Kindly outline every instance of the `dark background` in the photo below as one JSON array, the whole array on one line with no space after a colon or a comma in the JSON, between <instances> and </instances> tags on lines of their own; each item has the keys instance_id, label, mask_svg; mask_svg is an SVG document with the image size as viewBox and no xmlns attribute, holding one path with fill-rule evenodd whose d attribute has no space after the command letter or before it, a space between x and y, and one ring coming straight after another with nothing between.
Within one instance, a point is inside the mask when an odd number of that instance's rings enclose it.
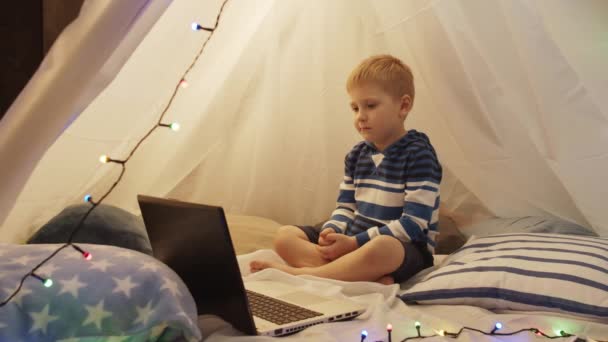
<instances>
[{"instance_id":1,"label":"dark background","mask_svg":"<svg viewBox=\"0 0 608 342\"><path fill-rule=\"evenodd\" d=\"M57 37L67 25L77 17L84 0L11 0L7 1L0 1L0 120L36 70Z\"/></svg>"}]
</instances>

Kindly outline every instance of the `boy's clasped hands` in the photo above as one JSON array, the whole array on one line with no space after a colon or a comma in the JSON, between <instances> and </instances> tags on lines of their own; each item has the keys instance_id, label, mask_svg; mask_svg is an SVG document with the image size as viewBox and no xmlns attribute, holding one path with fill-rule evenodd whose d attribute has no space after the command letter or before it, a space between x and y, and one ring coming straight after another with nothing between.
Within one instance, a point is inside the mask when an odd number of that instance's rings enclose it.
<instances>
[{"instance_id":1,"label":"boy's clasped hands","mask_svg":"<svg viewBox=\"0 0 608 342\"><path fill-rule=\"evenodd\" d=\"M323 258L329 261L332 261L359 248L355 236L348 236L344 234L336 233L334 229L330 228L326 228L320 232L317 249Z\"/></svg>"}]
</instances>

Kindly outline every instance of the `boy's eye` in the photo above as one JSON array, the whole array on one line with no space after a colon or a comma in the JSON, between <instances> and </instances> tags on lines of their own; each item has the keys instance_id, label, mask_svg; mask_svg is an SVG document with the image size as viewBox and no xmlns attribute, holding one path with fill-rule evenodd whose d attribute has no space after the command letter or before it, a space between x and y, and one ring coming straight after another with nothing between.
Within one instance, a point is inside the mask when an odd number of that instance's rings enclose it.
<instances>
[{"instance_id":1,"label":"boy's eye","mask_svg":"<svg viewBox=\"0 0 608 342\"><path fill-rule=\"evenodd\" d=\"M376 104L367 104L367 108L372 109L376 107Z\"/></svg>"},{"instance_id":2,"label":"boy's eye","mask_svg":"<svg viewBox=\"0 0 608 342\"><path fill-rule=\"evenodd\" d=\"M358 107L351 107L352 111L354 112L358 112Z\"/></svg>"}]
</instances>

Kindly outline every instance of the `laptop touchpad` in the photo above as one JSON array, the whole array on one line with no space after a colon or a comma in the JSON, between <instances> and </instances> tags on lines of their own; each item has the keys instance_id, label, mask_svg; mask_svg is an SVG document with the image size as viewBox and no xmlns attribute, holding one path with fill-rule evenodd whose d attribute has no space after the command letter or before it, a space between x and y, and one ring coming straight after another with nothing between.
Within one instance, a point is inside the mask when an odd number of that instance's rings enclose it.
<instances>
[{"instance_id":1,"label":"laptop touchpad","mask_svg":"<svg viewBox=\"0 0 608 342\"><path fill-rule=\"evenodd\" d=\"M303 306L307 306L316 304L331 300L326 297L321 297L308 292L300 291L296 291L277 297L278 299L286 301Z\"/></svg>"}]
</instances>

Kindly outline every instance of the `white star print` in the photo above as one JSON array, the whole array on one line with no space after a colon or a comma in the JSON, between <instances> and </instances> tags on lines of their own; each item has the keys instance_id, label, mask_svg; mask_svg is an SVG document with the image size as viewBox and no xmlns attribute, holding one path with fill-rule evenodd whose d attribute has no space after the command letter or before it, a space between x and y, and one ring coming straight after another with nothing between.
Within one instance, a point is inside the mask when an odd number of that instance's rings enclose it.
<instances>
[{"instance_id":1,"label":"white star print","mask_svg":"<svg viewBox=\"0 0 608 342\"><path fill-rule=\"evenodd\" d=\"M160 268L157 263L153 262L144 262L143 267L142 265L141 270L148 269L154 272L158 271Z\"/></svg>"},{"instance_id":2,"label":"white star print","mask_svg":"<svg viewBox=\"0 0 608 342\"><path fill-rule=\"evenodd\" d=\"M40 273L41 273L49 277L51 277L55 271L59 269L59 268L52 264L45 264L39 269Z\"/></svg>"},{"instance_id":3,"label":"white star print","mask_svg":"<svg viewBox=\"0 0 608 342\"><path fill-rule=\"evenodd\" d=\"M111 266L113 266L113 264L108 262L107 260L98 260L100 261L92 262L91 261L92 266L90 267L91 271L93 269L98 269L104 272L106 272L108 267Z\"/></svg>"},{"instance_id":4,"label":"white star print","mask_svg":"<svg viewBox=\"0 0 608 342\"><path fill-rule=\"evenodd\" d=\"M104 318L112 316L111 312L103 310L103 306L104 302L102 299L96 306L91 306L85 305L85 309L87 310L88 314L86 320L81 325L84 326L93 323L100 331L101 329L102 322Z\"/></svg>"},{"instance_id":5,"label":"white star print","mask_svg":"<svg viewBox=\"0 0 608 342\"><path fill-rule=\"evenodd\" d=\"M61 283L62 287L61 291L57 294L60 295L64 293L68 293L71 294L74 298L78 299L78 290L81 288L86 287L87 284L80 282L78 278L78 274L71 278L71 279L66 281L60 280L59 282Z\"/></svg>"},{"instance_id":6,"label":"white star print","mask_svg":"<svg viewBox=\"0 0 608 342\"><path fill-rule=\"evenodd\" d=\"M47 304L41 312L28 314L32 317L33 323L32 327L29 332L33 332L37 330L42 330L42 332L46 334L46 331L49 323L59 318L59 316L55 316L49 315L49 305Z\"/></svg>"},{"instance_id":7,"label":"white star print","mask_svg":"<svg viewBox=\"0 0 608 342\"><path fill-rule=\"evenodd\" d=\"M176 298L178 295L181 296L181 293L178 288L178 284L172 280L167 278L165 278L161 290L166 289L168 289Z\"/></svg>"},{"instance_id":8,"label":"white star print","mask_svg":"<svg viewBox=\"0 0 608 342\"><path fill-rule=\"evenodd\" d=\"M113 293L119 293L121 292L125 294L127 298L130 298L130 293L133 288L137 286L138 286L138 284L131 282L131 278L132 277L128 276L124 279L121 279L113 277L113 279L116 283L117 284L113 291Z\"/></svg>"},{"instance_id":9,"label":"white star print","mask_svg":"<svg viewBox=\"0 0 608 342\"><path fill-rule=\"evenodd\" d=\"M125 250L118 253L116 253L116 256L128 259L135 257L134 253L131 252L127 250Z\"/></svg>"},{"instance_id":10,"label":"white star print","mask_svg":"<svg viewBox=\"0 0 608 342\"><path fill-rule=\"evenodd\" d=\"M35 258L28 255L25 255L18 258L15 258L11 260L12 263L19 264L26 266L27 266L29 262L35 259Z\"/></svg>"},{"instance_id":11,"label":"white star print","mask_svg":"<svg viewBox=\"0 0 608 342\"><path fill-rule=\"evenodd\" d=\"M144 323L142 324L146 325L148 321L154 312L155 311L151 308L152 302L151 300L146 306L141 308L138 305L136 308L138 317L137 318L134 322L133 324L135 325L139 323Z\"/></svg>"},{"instance_id":12,"label":"white star print","mask_svg":"<svg viewBox=\"0 0 608 342\"><path fill-rule=\"evenodd\" d=\"M3 323L0 322L0 329L7 327L7 325Z\"/></svg>"}]
</instances>

